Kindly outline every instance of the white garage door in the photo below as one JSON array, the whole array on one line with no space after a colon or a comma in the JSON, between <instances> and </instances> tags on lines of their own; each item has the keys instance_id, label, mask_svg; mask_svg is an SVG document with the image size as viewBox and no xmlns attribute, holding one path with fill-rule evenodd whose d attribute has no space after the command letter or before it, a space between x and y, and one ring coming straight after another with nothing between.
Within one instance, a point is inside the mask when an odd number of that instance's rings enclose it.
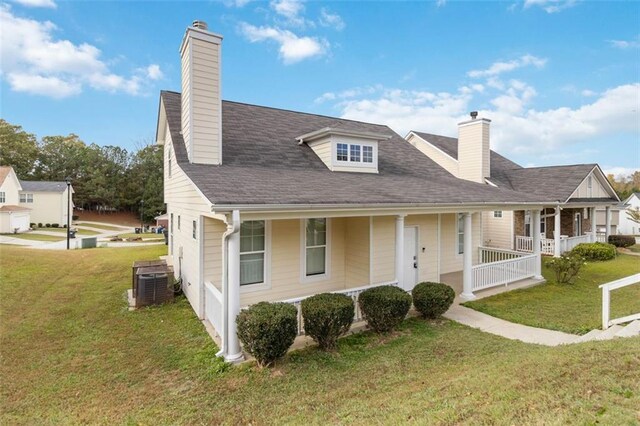
<instances>
[{"instance_id":1,"label":"white garage door","mask_svg":"<svg viewBox=\"0 0 640 426\"><path fill-rule=\"evenodd\" d=\"M29 213L13 213L11 216L11 233L15 228L19 228L19 231L25 231L29 229L29 220L30 216Z\"/></svg>"}]
</instances>

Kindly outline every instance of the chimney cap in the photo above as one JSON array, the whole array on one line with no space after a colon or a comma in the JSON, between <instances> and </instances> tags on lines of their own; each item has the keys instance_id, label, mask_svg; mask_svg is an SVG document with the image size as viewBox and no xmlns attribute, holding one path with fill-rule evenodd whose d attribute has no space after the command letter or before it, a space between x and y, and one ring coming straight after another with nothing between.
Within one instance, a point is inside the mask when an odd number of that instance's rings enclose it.
<instances>
[{"instance_id":1,"label":"chimney cap","mask_svg":"<svg viewBox=\"0 0 640 426\"><path fill-rule=\"evenodd\" d=\"M192 24L192 27L197 28L203 30L208 30L208 26L206 22L201 20L194 20Z\"/></svg>"},{"instance_id":2,"label":"chimney cap","mask_svg":"<svg viewBox=\"0 0 640 426\"><path fill-rule=\"evenodd\" d=\"M478 111L472 111L471 110L470 115L473 121L474 120L476 119L478 115Z\"/></svg>"}]
</instances>

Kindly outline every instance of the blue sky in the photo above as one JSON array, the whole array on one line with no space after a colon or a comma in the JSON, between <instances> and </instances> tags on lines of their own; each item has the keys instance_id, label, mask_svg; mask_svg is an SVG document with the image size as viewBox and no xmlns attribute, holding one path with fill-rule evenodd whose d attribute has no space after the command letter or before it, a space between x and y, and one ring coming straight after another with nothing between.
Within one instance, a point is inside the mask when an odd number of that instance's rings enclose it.
<instances>
[{"instance_id":1,"label":"blue sky","mask_svg":"<svg viewBox=\"0 0 640 426\"><path fill-rule=\"evenodd\" d=\"M185 29L195 18L208 22L210 30L223 35L223 99L389 124L403 136L410 129L456 136L456 123L466 118L471 109L492 120L492 148L525 166L597 162L608 172L627 173L640 168L640 2L605 2L536 0L489 2L434 1L430 2L301 2L296 0L199 2L150 2L19 0L0 3L2 117L40 136L76 132L85 142L134 148L144 140L154 140L159 89L180 90L178 47Z\"/></svg>"}]
</instances>

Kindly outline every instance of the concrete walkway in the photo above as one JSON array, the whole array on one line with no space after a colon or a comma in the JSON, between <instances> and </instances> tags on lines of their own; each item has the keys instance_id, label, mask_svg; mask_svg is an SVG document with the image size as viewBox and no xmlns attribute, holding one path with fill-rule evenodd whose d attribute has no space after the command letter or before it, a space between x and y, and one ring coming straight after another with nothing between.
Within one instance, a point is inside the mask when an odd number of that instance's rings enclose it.
<instances>
[{"instance_id":1,"label":"concrete walkway","mask_svg":"<svg viewBox=\"0 0 640 426\"><path fill-rule=\"evenodd\" d=\"M485 314L455 303L443 316L446 318L477 329L513 340L519 340L523 342L543 345L548 346L557 346L563 344L574 343L580 336L562 332L532 327L514 323Z\"/></svg>"}]
</instances>

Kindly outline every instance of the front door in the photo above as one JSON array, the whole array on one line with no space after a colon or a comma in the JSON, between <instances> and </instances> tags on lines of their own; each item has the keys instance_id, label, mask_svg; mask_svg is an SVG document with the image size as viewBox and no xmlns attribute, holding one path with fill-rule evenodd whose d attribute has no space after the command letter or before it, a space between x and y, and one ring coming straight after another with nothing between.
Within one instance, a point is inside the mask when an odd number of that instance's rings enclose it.
<instances>
[{"instance_id":1,"label":"front door","mask_svg":"<svg viewBox=\"0 0 640 426\"><path fill-rule=\"evenodd\" d=\"M402 286L405 290L410 291L413 289L418 279L418 257L417 246L418 228L414 226L404 228L404 269Z\"/></svg>"}]
</instances>

